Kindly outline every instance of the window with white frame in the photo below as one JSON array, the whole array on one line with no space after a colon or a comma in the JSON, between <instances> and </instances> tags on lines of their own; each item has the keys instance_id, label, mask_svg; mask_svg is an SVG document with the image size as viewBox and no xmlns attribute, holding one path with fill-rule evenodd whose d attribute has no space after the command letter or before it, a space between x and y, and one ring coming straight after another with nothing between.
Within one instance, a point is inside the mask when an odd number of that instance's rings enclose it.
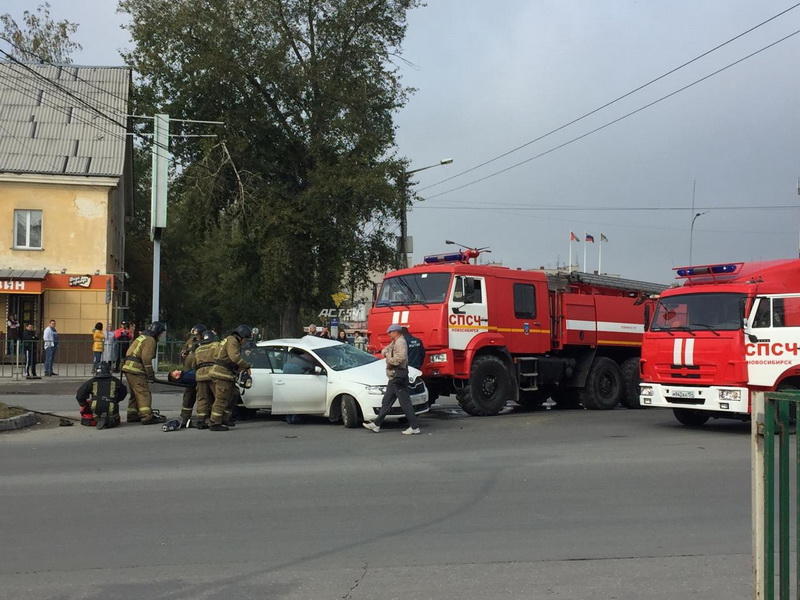
<instances>
[{"instance_id":1,"label":"window with white frame","mask_svg":"<svg viewBox=\"0 0 800 600\"><path fill-rule=\"evenodd\" d=\"M15 210L14 229L14 248L30 248L41 249L42 245L42 210Z\"/></svg>"}]
</instances>

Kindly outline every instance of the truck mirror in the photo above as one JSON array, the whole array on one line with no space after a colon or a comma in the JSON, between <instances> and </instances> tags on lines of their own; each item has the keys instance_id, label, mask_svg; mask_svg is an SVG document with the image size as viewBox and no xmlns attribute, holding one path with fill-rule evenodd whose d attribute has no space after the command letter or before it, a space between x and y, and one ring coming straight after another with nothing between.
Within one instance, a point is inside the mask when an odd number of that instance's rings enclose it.
<instances>
[{"instance_id":1,"label":"truck mirror","mask_svg":"<svg viewBox=\"0 0 800 600\"><path fill-rule=\"evenodd\" d=\"M463 301L465 304L474 303L475 293L475 282L474 278L470 277L464 277L463 280L464 292Z\"/></svg>"},{"instance_id":2,"label":"truck mirror","mask_svg":"<svg viewBox=\"0 0 800 600\"><path fill-rule=\"evenodd\" d=\"M651 314L651 304L646 304L644 308L644 331L649 331L650 326Z\"/></svg>"}]
</instances>

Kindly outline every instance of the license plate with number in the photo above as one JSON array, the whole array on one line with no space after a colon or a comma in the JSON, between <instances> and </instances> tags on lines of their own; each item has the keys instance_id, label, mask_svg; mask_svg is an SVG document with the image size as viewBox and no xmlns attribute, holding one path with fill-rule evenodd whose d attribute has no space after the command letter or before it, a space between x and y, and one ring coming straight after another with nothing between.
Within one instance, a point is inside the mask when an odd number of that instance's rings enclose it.
<instances>
[{"instance_id":1,"label":"license plate with number","mask_svg":"<svg viewBox=\"0 0 800 600\"><path fill-rule=\"evenodd\" d=\"M680 390L675 390L669 395L676 398L694 398L695 396L694 391Z\"/></svg>"}]
</instances>

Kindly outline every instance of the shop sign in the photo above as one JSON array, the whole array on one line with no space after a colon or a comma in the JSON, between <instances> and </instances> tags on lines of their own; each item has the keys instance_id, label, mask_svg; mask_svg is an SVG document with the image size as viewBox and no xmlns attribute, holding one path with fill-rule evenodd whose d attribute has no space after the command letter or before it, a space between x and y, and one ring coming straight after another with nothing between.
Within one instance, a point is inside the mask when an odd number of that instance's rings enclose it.
<instances>
[{"instance_id":1,"label":"shop sign","mask_svg":"<svg viewBox=\"0 0 800 600\"><path fill-rule=\"evenodd\" d=\"M0 281L0 291L25 291L26 287L26 281L23 280L5 279Z\"/></svg>"},{"instance_id":2,"label":"shop sign","mask_svg":"<svg viewBox=\"0 0 800 600\"><path fill-rule=\"evenodd\" d=\"M71 276L68 283L70 287L77 287L90 288L92 279L91 276L86 275L84 276Z\"/></svg>"}]
</instances>

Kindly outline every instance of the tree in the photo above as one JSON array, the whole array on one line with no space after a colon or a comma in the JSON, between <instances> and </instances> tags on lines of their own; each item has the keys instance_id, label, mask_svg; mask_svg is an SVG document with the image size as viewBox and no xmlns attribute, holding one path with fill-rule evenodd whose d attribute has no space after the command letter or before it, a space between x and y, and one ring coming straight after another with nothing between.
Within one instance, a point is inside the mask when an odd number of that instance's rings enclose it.
<instances>
[{"instance_id":1,"label":"tree","mask_svg":"<svg viewBox=\"0 0 800 600\"><path fill-rule=\"evenodd\" d=\"M125 58L138 74L137 85L143 97L153 98L152 108L180 118L225 122L218 139L176 138L172 150L178 163L171 191L170 224L165 236L164 265L180 294L167 293L164 297L202 296L221 319L227 319L234 306L241 320L275 324L283 334L298 333L301 309L329 302L328 295L339 288L343 280L362 282L391 263L394 251L393 227L406 203L394 182L407 165L395 155L392 114L405 104L409 90L401 85L396 65L405 33L407 11L419 5L417 0L206 0L121 0L119 9L132 15L129 30L137 47ZM189 123L172 133L209 133Z\"/></svg>"},{"instance_id":2,"label":"tree","mask_svg":"<svg viewBox=\"0 0 800 600\"><path fill-rule=\"evenodd\" d=\"M75 51L80 51L83 46L70 40L70 36L78 30L78 24L64 20L56 22L50 18L50 4L46 2L37 7L36 12L24 11L21 28L8 12L0 16L0 25L2 29L0 37L11 45L9 56L21 61L31 61L67 64L71 63L70 54Z\"/></svg>"}]
</instances>

